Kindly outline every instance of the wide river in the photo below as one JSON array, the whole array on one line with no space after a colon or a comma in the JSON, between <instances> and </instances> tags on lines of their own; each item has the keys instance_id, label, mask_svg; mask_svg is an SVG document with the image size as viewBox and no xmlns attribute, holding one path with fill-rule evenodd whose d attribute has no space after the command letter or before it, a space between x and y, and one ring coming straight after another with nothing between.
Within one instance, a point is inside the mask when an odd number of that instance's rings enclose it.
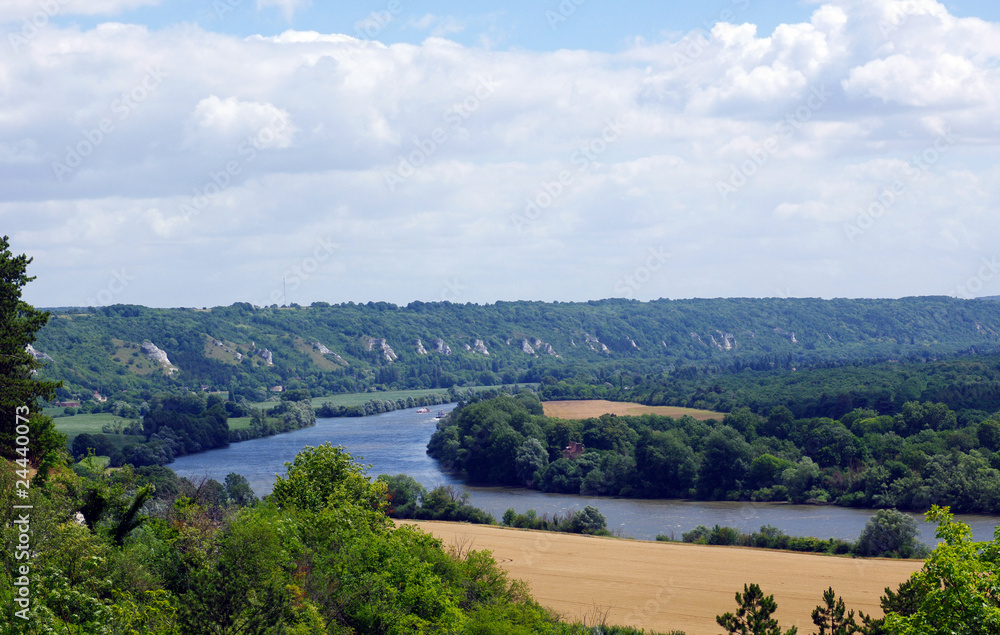
<instances>
[{"instance_id":1,"label":"wide river","mask_svg":"<svg viewBox=\"0 0 1000 635\"><path fill-rule=\"evenodd\" d=\"M748 532L770 523L790 535L855 540L873 511L837 507L743 502L704 502L605 498L554 494L510 488L465 487L457 478L441 471L436 462L426 455L426 446L437 425L434 415L439 409L448 412L454 404L432 408L430 415L410 409L360 418L319 419L316 426L270 437L232 444L228 448L182 457L169 465L177 474L191 478L210 477L221 482L231 471L244 475L259 496L272 491L275 475L285 473L284 463L292 461L296 453L307 445L316 446L328 441L343 446L356 458L370 465L369 476L404 473L413 477L429 489L441 484L452 484L470 494L470 502L500 518L506 509L512 508L521 513L533 508L540 514L561 514L593 504L606 516L609 529L634 538L652 540L658 534L671 535L679 540L682 533L698 526L729 525ZM958 520L971 524L975 540L989 540L1000 521L998 516L959 516ZM913 514L920 522L921 540L930 545L936 544L933 525L922 522L922 515Z\"/></svg>"}]
</instances>

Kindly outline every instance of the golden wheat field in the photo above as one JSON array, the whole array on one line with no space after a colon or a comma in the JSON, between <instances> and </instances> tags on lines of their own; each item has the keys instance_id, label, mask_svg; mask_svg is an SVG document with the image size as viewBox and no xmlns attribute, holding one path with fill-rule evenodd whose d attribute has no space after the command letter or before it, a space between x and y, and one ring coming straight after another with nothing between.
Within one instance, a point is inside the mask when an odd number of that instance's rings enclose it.
<instances>
[{"instance_id":1,"label":"golden wheat field","mask_svg":"<svg viewBox=\"0 0 1000 635\"><path fill-rule=\"evenodd\" d=\"M725 414L711 411L669 406L648 406L640 404L624 402L614 402L603 400L569 400L543 402L543 411L546 416L568 419L583 419L600 416L604 414L614 414L619 416L632 415L654 414L678 417L685 415L689 415L698 420L716 419L721 421Z\"/></svg>"},{"instance_id":2,"label":"golden wheat field","mask_svg":"<svg viewBox=\"0 0 1000 635\"><path fill-rule=\"evenodd\" d=\"M607 623L634 626L661 631L682 630L688 635L719 635L715 615L736 610L735 591L742 591L744 583L757 582L766 594L773 594L778 605L777 617L785 629L795 624L801 633L812 632L811 611L820 603L823 591L832 586L850 608L881 616L878 601L885 587L895 588L923 565L921 560L856 559L747 548L652 542L533 531L460 523L416 522L417 526L443 540L445 545L491 551L495 559L514 577L527 582L535 599L571 620L591 619L606 611Z\"/></svg>"}]
</instances>

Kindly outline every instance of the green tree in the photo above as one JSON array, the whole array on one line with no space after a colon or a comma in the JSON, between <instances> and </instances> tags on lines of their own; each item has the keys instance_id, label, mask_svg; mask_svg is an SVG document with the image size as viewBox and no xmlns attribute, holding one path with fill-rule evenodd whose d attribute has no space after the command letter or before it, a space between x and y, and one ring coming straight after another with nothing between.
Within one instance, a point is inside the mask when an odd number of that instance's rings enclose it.
<instances>
[{"instance_id":1,"label":"green tree","mask_svg":"<svg viewBox=\"0 0 1000 635\"><path fill-rule=\"evenodd\" d=\"M14 256L10 249L8 236L3 236L0 240L0 456L11 460L23 458L16 449L25 445L15 443L17 436L28 436L27 452L33 463L40 468L42 475L58 461L56 454L66 443L65 437L56 432L51 418L41 415L40 401L54 398L56 389L62 384L39 379L35 372L42 366L26 348L35 342L36 334L48 321L51 314L37 310L21 300L21 288L35 278L27 276L27 267L33 260L25 255ZM28 435L22 435L17 432L19 424L28 426Z\"/></svg>"},{"instance_id":2,"label":"green tree","mask_svg":"<svg viewBox=\"0 0 1000 635\"><path fill-rule=\"evenodd\" d=\"M411 518L422 503L427 494L426 488L412 477L404 474L393 476L382 474L377 477L378 482L384 483L387 489L386 495L390 506L387 511L391 516L399 518Z\"/></svg>"},{"instance_id":3,"label":"green tree","mask_svg":"<svg viewBox=\"0 0 1000 635\"><path fill-rule=\"evenodd\" d=\"M245 507L254 505L257 502L257 498L250 486L249 482L243 475L236 473L230 473L225 477L224 486L228 500L239 507Z\"/></svg>"},{"instance_id":4,"label":"green tree","mask_svg":"<svg viewBox=\"0 0 1000 635\"><path fill-rule=\"evenodd\" d=\"M765 597L760 587L756 584L745 585L743 593L736 592L736 601L739 607L735 614L727 613L716 617L716 622L732 635L796 635L798 629L794 627L786 631L782 631L777 620L770 617L778 607L772 595Z\"/></svg>"},{"instance_id":5,"label":"green tree","mask_svg":"<svg viewBox=\"0 0 1000 635\"><path fill-rule=\"evenodd\" d=\"M593 534L607 529L606 519L604 515L595 507L588 505L582 510L578 510L572 515L571 522L571 530L575 533L582 533Z\"/></svg>"},{"instance_id":6,"label":"green tree","mask_svg":"<svg viewBox=\"0 0 1000 635\"><path fill-rule=\"evenodd\" d=\"M699 489L703 495L718 499L724 497L728 492L742 489L743 481L748 473L751 460L751 448L742 435L732 427L723 425L712 431L705 440L705 446L699 478Z\"/></svg>"},{"instance_id":7,"label":"green tree","mask_svg":"<svg viewBox=\"0 0 1000 635\"><path fill-rule=\"evenodd\" d=\"M270 499L280 507L293 507L304 510L317 511L325 507L358 504L366 505L385 519L381 513L387 505L385 483L372 483L365 475L365 467L355 463L352 456L340 446L335 447L328 442L318 447L307 446L297 454L293 461L286 464L286 476L277 476Z\"/></svg>"},{"instance_id":8,"label":"green tree","mask_svg":"<svg viewBox=\"0 0 1000 635\"><path fill-rule=\"evenodd\" d=\"M935 536L942 541L927 558L923 568L910 578L918 599L914 610L909 616L890 611L885 618L885 631L893 635L969 635L991 633L1000 633L1000 526L995 531L993 540L988 542L973 542L971 528L964 523L956 522L948 507L933 506L926 514L926 520L939 523Z\"/></svg>"},{"instance_id":9,"label":"green tree","mask_svg":"<svg viewBox=\"0 0 1000 635\"><path fill-rule=\"evenodd\" d=\"M536 478L536 474L540 477L548 466L548 454L543 444L538 439L531 437L524 441L518 449L515 462L518 478L529 487Z\"/></svg>"},{"instance_id":10,"label":"green tree","mask_svg":"<svg viewBox=\"0 0 1000 635\"><path fill-rule=\"evenodd\" d=\"M855 552L865 557L884 556L894 556L906 558L913 557L921 554L923 547L916 539L918 533L917 522L910 516L895 509L883 509L876 512L867 522L855 546Z\"/></svg>"},{"instance_id":11,"label":"green tree","mask_svg":"<svg viewBox=\"0 0 1000 635\"><path fill-rule=\"evenodd\" d=\"M854 611L847 611L843 599L836 596L831 586L823 595L824 604L816 607L811 615L814 624L819 627L818 635L851 635L862 632L854 618Z\"/></svg>"}]
</instances>

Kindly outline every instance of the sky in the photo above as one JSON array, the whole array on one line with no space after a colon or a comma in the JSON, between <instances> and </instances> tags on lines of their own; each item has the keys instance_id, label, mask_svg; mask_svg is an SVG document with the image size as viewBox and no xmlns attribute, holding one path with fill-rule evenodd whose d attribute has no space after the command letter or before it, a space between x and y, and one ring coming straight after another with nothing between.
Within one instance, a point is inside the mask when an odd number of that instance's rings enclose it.
<instances>
[{"instance_id":1,"label":"sky","mask_svg":"<svg viewBox=\"0 0 1000 635\"><path fill-rule=\"evenodd\" d=\"M41 307L135 304L163 307L365 301L408 302L584 301L606 298L1000 296L1000 152L1000 3L968 0L719 0L681 2L383 0L338 3L293 0L0 0L0 235L9 235L12 251L33 257L24 300Z\"/></svg>"}]
</instances>

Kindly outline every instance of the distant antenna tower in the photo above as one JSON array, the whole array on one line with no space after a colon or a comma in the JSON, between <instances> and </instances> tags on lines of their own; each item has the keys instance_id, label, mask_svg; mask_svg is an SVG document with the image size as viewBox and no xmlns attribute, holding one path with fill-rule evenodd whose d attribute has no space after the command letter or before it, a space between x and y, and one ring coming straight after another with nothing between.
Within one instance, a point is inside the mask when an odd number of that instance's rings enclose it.
<instances>
[{"instance_id":1,"label":"distant antenna tower","mask_svg":"<svg viewBox=\"0 0 1000 635\"><path fill-rule=\"evenodd\" d=\"M286 285L285 281L285 277L284 274L282 278L283 284L283 306L287 306Z\"/></svg>"}]
</instances>

